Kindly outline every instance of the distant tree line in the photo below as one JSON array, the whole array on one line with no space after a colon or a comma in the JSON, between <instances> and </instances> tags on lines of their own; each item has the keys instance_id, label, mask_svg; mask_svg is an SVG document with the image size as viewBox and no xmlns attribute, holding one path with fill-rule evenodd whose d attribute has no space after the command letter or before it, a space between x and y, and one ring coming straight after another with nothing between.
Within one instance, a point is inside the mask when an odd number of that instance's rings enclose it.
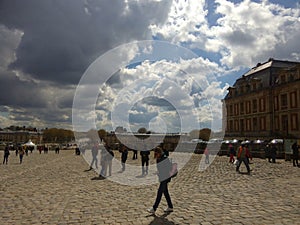
<instances>
[{"instance_id":1,"label":"distant tree line","mask_svg":"<svg viewBox=\"0 0 300 225\"><path fill-rule=\"evenodd\" d=\"M47 128L40 131L43 131L43 141L48 143L50 142L63 143L70 142L75 140L74 132L71 130L55 128ZM204 129L197 130L193 130L189 133L190 139L201 139L205 141L208 141L213 134L214 136L214 132L211 129L207 128L202 128ZM97 138L95 139L101 138L99 139L104 140L108 133L110 133L103 129L99 129L98 131L94 130L87 131L88 135L86 135L92 139ZM28 131L35 132L39 131L34 127L16 126L11 126L4 129L7 129L5 130L18 131ZM146 128L142 127L138 129L137 133L146 134L156 133L150 130L149 132ZM125 133L127 132L126 128L120 127L115 128L115 132L121 133Z\"/></svg>"},{"instance_id":2,"label":"distant tree line","mask_svg":"<svg viewBox=\"0 0 300 225\"><path fill-rule=\"evenodd\" d=\"M55 142L56 143L64 143L74 141L74 132L70 130L54 128L49 128L51 129L45 129L43 132L43 141L47 143Z\"/></svg>"}]
</instances>

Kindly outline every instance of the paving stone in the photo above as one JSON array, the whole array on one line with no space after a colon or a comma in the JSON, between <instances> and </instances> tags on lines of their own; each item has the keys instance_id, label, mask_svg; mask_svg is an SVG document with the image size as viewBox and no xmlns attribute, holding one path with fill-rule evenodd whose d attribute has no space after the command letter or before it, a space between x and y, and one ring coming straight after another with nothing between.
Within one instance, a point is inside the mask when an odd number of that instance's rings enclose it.
<instances>
[{"instance_id":1,"label":"paving stone","mask_svg":"<svg viewBox=\"0 0 300 225\"><path fill-rule=\"evenodd\" d=\"M36 152L24 157L24 162L19 164L18 158L11 154L8 165L0 165L0 224L59 224L63 225L68 224L140 224L217 224L300 224L300 197L299 193L300 181L300 168L293 167L291 162L280 160L275 164L270 164L266 160L254 158L250 166L253 170L251 175L237 174L233 165L228 163L229 158L224 156L216 158L210 166L204 171L199 171L199 165L202 155L193 155L188 163L180 170L178 176L169 183L169 190L174 206L174 213L164 214L163 209L167 206L164 197L154 217L145 211L154 204L158 183L149 185L139 186L122 185L107 179L101 180L93 179L99 175L92 170L87 172L89 166L81 156L76 156L73 151L65 151L55 154L51 152L42 155ZM141 165L139 160L133 160L129 157L128 164ZM115 152L116 158L120 157L118 152ZM246 171L242 164L241 171ZM155 163L151 156L151 164ZM120 176L116 170L112 172ZM0 152L0 159L4 153Z\"/></svg>"}]
</instances>

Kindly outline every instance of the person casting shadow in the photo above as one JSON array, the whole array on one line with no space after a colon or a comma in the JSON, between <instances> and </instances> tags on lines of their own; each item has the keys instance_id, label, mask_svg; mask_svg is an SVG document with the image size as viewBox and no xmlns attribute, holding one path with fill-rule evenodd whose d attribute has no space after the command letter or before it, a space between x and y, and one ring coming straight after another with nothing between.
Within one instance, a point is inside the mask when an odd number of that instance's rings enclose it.
<instances>
[{"instance_id":1,"label":"person casting shadow","mask_svg":"<svg viewBox=\"0 0 300 225\"><path fill-rule=\"evenodd\" d=\"M171 180L171 178L169 172L170 167L168 164L169 160L163 153L162 149L158 146L155 151L155 156L157 165L158 175L157 173L160 183L157 193L157 196L154 204L153 207L149 208L147 211L153 214L154 214L160 203L163 193L165 197L168 205L168 208L165 209L164 212L172 212L173 210L173 206L170 195L169 194L168 188L168 184Z\"/></svg>"},{"instance_id":2,"label":"person casting shadow","mask_svg":"<svg viewBox=\"0 0 300 225\"><path fill-rule=\"evenodd\" d=\"M98 161L97 157L98 153L98 144L96 143L94 143L92 149L91 148L92 154L92 160L90 166L90 170L92 170L93 166L94 163L95 165L95 166L98 170Z\"/></svg>"}]
</instances>

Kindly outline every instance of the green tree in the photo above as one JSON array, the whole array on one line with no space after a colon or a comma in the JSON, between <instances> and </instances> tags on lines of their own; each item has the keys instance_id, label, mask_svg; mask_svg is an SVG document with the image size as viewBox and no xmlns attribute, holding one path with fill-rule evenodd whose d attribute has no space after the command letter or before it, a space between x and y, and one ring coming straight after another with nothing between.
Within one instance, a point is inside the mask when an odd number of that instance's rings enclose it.
<instances>
[{"instance_id":1,"label":"green tree","mask_svg":"<svg viewBox=\"0 0 300 225\"><path fill-rule=\"evenodd\" d=\"M207 128L204 128L200 130L199 134L199 138L205 141L208 141L210 139L211 133L212 132L211 129Z\"/></svg>"},{"instance_id":2,"label":"green tree","mask_svg":"<svg viewBox=\"0 0 300 225\"><path fill-rule=\"evenodd\" d=\"M66 143L74 140L74 132L70 130L61 129L55 128L51 128L43 131L43 138L44 142L47 142Z\"/></svg>"},{"instance_id":3,"label":"green tree","mask_svg":"<svg viewBox=\"0 0 300 225\"><path fill-rule=\"evenodd\" d=\"M146 134L147 133L147 129L143 127L138 129L138 133Z\"/></svg>"}]
</instances>

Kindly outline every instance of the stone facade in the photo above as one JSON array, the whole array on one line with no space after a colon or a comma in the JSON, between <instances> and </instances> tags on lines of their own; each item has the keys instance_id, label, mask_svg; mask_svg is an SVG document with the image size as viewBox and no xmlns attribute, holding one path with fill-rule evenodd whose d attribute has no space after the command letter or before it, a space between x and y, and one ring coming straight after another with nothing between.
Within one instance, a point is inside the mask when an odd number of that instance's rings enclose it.
<instances>
[{"instance_id":1,"label":"stone facade","mask_svg":"<svg viewBox=\"0 0 300 225\"><path fill-rule=\"evenodd\" d=\"M34 143L36 144L40 144L42 142L43 138L43 136L41 132L20 131L19 131L0 131L0 142L6 143L17 144L22 144L27 142L30 140Z\"/></svg>"},{"instance_id":2,"label":"stone facade","mask_svg":"<svg viewBox=\"0 0 300 225\"><path fill-rule=\"evenodd\" d=\"M260 63L242 76L238 78L233 86L228 88L228 93L223 100L223 126L225 129L225 138L229 139L234 138L243 140L244 139L262 139L266 140L276 138L285 138L300 139L300 63L270 59L269 61L262 64Z\"/></svg>"}]
</instances>

